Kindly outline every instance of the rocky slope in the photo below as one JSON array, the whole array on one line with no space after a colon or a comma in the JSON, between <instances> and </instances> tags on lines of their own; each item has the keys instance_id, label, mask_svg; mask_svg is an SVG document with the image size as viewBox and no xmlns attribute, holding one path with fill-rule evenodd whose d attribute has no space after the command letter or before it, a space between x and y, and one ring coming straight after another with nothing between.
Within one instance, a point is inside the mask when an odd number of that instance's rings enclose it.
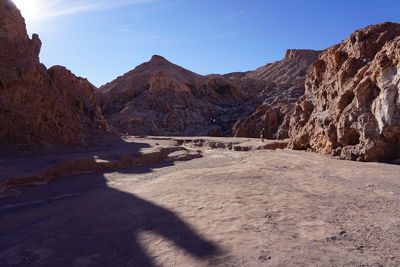
<instances>
[{"instance_id":1,"label":"rocky slope","mask_svg":"<svg viewBox=\"0 0 400 267\"><path fill-rule=\"evenodd\" d=\"M304 94L304 83L307 71L310 69L312 63L318 59L320 51L308 50L300 50L288 49L284 59L271 64L268 64L254 71L243 73L233 73L225 76L233 80L262 80L268 83L259 94L260 99L264 99L264 103L258 107L254 113L237 121L233 128L233 135L239 137L258 137L261 129L264 128L267 130L267 137L273 139L281 139L288 138L288 131L290 118L296 101Z\"/></svg>"},{"instance_id":2,"label":"rocky slope","mask_svg":"<svg viewBox=\"0 0 400 267\"><path fill-rule=\"evenodd\" d=\"M39 145L72 145L85 144L96 135L105 132L106 124L94 99L94 86L85 79L76 77L69 71L62 67L54 67L48 70L39 61L39 54L41 46L41 42L38 35L34 34L31 39L28 37L24 20L15 5L9 0L0 1L0 133L0 144L1 148L18 146L24 148Z\"/></svg>"},{"instance_id":3,"label":"rocky slope","mask_svg":"<svg viewBox=\"0 0 400 267\"><path fill-rule=\"evenodd\" d=\"M329 48L322 53L318 61L314 63L312 70L307 76L305 94L296 105L295 110L290 122L291 127L289 133L291 140L290 146L295 149L307 149L318 152L325 153L347 159L366 161L381 161L400 157L400 24L392 23L373 25L357 31L341 43Z\"/></svg>"},{"instance_id":4,"label":"rocky slope","mask_svg":"<svg viewBox=\"0 0 400 267\"><path fill-rule=\"evenodd\" d=\"M308 69L313 62L317 60L320 51L303 49L287 49L285 55L284 59L271 63L265 65L255 70L242 73L238 72L234 73L226 74L225 77L232 78L238 78L242 79L246 78L251 79L259 79L268 81L273 84L285 84L292 85L303 86L306 73Z\"/></svg>"},{"instance_id":5,"label":"rocky slope","mask_svg":"<svg viewBox=\"0 0 400 267\"><path fill-rule=\"evenodd\" d=\"M266 128L266 138L271 139L283 139L288 138L289 123L290 119L296 99L283 99L278 97L270 102L266 101L256 109L254 113L239 120L234 124L232 131L235 137L249 137L254 138L259 137L261 129Z\"/></svg>"},{"instance_id":6,"label":"rocky slope","mask_svg":"<svg viewBox=\"0 0 400 267\"><path fill-rule=\"evenodd\" d=\"M245 114L249 114L254 106L253 102L257 100L254 94L243 90L227 79L220 75L201 76L174 64L160 56L153 56L150 61L143 64L111 82L99 88L97 96L105 116L112 126L121 132L133 135L220 135L227 134L235 121Z\"/></svg>"}]
</instances>

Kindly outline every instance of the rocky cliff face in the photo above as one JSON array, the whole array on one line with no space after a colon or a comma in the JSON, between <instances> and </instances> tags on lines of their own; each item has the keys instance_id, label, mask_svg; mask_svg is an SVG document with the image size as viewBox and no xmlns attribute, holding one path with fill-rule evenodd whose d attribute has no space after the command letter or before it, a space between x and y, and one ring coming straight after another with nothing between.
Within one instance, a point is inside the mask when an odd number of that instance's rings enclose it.
<instances>
[{"instance_id":1,"label":"rocky cliff face","mask_svg":"<svg viewBox=\"0 0 400 267\"><path fill-rule=\"evenodd\" d=\"M266 102L259 106L254 113L237 121L233 127L233 132L236 137L245 137L258 138L260 135L260 130L264 128L266 129L266 134L265 138L270 139L284 139L288 138L289 122L295 102L295 100L277 98L271 102Z\"/></svg>"},{"instance_id":2,"label":"rocky cliff face","mask_svg":"<svg viewBox=\"0 0 400 267\"><path fill-rule=\"evenodd\" d=\"M275 84L280 85L284 84L296 86L304 86L304 82L307 71L312 63L316 61L321 51L310 50L288 49L286 52L284 59L271 64L268 64L254 71L250 72L246 75L249 78L260 79L267 80Z\"/></svg>"},{"instance_id":3,"label":"rocky cliff face","mask_svg":"<svg viewBox=\"0 0 400 267\"><path fill-rule=\"evenodd\" d=\"M318 152L325 153L347 159L366 161L382 161L400 157L400 24L392 23L384 23L377 25L373 25L357 31L341 43L329 48L322 53L318 61L314 63L312 70L308 75L306 81L306 92L296 105L295 110L290 122L291 128L289 133L291 140L290 146L295 149L307 149Z\"/></svg>"},{"instance_id":4,"label":"rocky cliff face","mask_svg":"<svg viewBox=\"0 0 400 267\"><path fill-rule=\"evenodd\" d=\"M246 109L246 103L253 98L250 94L236 86L225 78L219 75L201 76L178 66L159 56L153 56L151 60L98 89L98 97L99 102L108 121L121 132L136 135L224 135L238 118L244 114L249 113Z\"/></svg>"},{"instance_id":5,"label":"rocky cliff face","mask_svg":"<svg viewBox=\"0 0 400 267\"><path fill-rule=\"evenodd\" d=\"M87 143L94 134L104 133L106 124L95 101L94 94L94 86L84 79L76 77L69 71L61 67L54 67L48 70L39 61L39 54L41 46L41 42L38 36L34 34L31 39L27 36L24 20L15 5L9 0L0 1L0 133L0 147L17 145L30 147L38 144L75 145Z\"/></svg>"},{"instance_id":6,"label":"rocky cliff face","mask_svg":"<svg viewBox=\"0 0 400 267\"><path fill-rule=\"evenodd\" d=\"M304 94L304 83L307 71L311 68L311 64L317 60L321 51L307 50L298 50L290 49L286 51L285 59L262 67L254 71L240 74L239 73L227 74L232 79L266 81L268 85L259 92L259 98L264 99L264 103L258 107L254 113L237 121L232 129L235 137L258 137L261 129L264 128L267 130L267 138L274 139L283 139L288 138L288 130L290 118L296 101Z\"/></svg>"}]
</instances>

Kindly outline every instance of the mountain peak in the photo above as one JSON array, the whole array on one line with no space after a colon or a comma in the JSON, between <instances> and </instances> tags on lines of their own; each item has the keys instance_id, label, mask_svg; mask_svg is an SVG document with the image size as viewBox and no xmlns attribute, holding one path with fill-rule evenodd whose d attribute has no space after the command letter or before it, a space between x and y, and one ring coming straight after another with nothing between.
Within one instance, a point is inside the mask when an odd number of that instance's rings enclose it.
<instances>
[{"instance_id":1,"label":"mountain peak","mask_svg":"<svg viewBox=\"0 0 400 267\"><path fill-rule=\"evenodd\" d=\"M168 60L163 57L159 55L153 55L150 61L149 62L164 63L170 62Z\"/></svg>"},{"instance_id":2,"label":"mountain peak","mask_svg":"<svg viewBox=\"0 0 400 267\"><path fill-rule=\"evenodd\" d=\"M307 57L314 57L318 56L321 52L321 51L306 49L287 49L286 52L285 57L284 59L288 60L292 60L296 58Z\"/></svg>"}]
</instances>

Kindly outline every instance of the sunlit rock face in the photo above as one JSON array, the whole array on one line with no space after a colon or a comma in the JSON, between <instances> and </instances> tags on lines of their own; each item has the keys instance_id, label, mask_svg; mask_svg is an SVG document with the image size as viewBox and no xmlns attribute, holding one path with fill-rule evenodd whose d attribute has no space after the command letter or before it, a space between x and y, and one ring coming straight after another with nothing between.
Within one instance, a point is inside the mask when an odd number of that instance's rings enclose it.
<instances>
[{"instance_id":1,"label":"sunlit rock face","mask_svg":"<svg viewBox=\"0 0 400 267\"><path fill-rule=\"evenodd\" d=\"M400 157L400 24L392 23L373 25L357 31L344 41L323 51L318 61L314 63L313 69L307 76L305 94L296 105L294 113L291 118L289 135L291 139L290 147L297 149L307 149L318 152L325 153L347 159L366 161L384 161Z\"/></svg>"},{"instance_id":2,"label":"sunlit rock face","mask_svg":"<svg viewBox=\"0 0 400 267\"><path fill-rule=\"evenodd\" d=\"M235 137L258 137L259 133L262 128L266 129L267 138L272 139L283 139L288 138L288 132L290 117L293 111L293 108L296 102L304 93L304 84L307 71L311 68L312 63L318 59L320 51L288 49L284 59L271 64L268 64L254 71L247 72L240 75L238 73L229 75L240 79L261 80L269 83L260 93L260 97L265 100L256 110L253 114L240 119L235 124L232 131Z\"/></svg>"},{"instance_id":3,"label":"sunlit rock face","mask_svg":"<svg viewBox=\"0 0 400 267\"><path fill-rule=\"evenodd\" d=\"M39 61L39 55L41 44L39 37L35 33L30 39L27 34L24 20L15 5L10 0L0 1L0 142L0 146L15 146L29 148L38 145L50 146L55 145L77 145L89 143L93 136L106 131L106 124L95 101L94 94L94 87L85 79L77 77L63 67L54 67L48 70Z\"/></svg>"},{"instance_id":4,"label":"sunlit rock face","mask_svg":"<svg viewBox=\"0 0 400 267\"><path fill-rule=\"evenodd\" d=\"M149 61L138 66L133 70L119 77L113 81L99 88L97 98L106 118L111 125L120 132L135 135L186 135L190 136L207 135L227 135L234 122L243 115L249 114L248 103L256 97L220 75L202 76L174 64L162 57L155 55Z\"/></svg>"}]
</instances>

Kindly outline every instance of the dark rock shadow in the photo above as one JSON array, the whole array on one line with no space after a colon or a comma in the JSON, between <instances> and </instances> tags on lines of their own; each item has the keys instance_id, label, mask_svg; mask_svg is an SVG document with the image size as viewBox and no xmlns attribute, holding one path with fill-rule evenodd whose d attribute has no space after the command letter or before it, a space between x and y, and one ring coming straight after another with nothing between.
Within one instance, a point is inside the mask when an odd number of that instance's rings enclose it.
<instances>
[{"instance_id":1,"label":"dark rock shadow","mask_svg":"<svg viewBox=\"0 0 400 267\"><path fill-rule=\"evenodd\" d=\"M217 255L219 250L216 245L204 238L172 211L132 194L120 191L107 186L107 180L102 172L59 179L42 186L29 186L22 188L23 194L16 198L0 200L0 266L145 266L155 266L154 261L148 254L140 241L140 233L151 232L168 240L183 252L199 259L207 259ZM138 174L149 173L155 168L161 168L173 165L173 161L141 167L121 170L122 173ZM151 243L147 246L158 245Z\"/></svg>"}]
</instances>

